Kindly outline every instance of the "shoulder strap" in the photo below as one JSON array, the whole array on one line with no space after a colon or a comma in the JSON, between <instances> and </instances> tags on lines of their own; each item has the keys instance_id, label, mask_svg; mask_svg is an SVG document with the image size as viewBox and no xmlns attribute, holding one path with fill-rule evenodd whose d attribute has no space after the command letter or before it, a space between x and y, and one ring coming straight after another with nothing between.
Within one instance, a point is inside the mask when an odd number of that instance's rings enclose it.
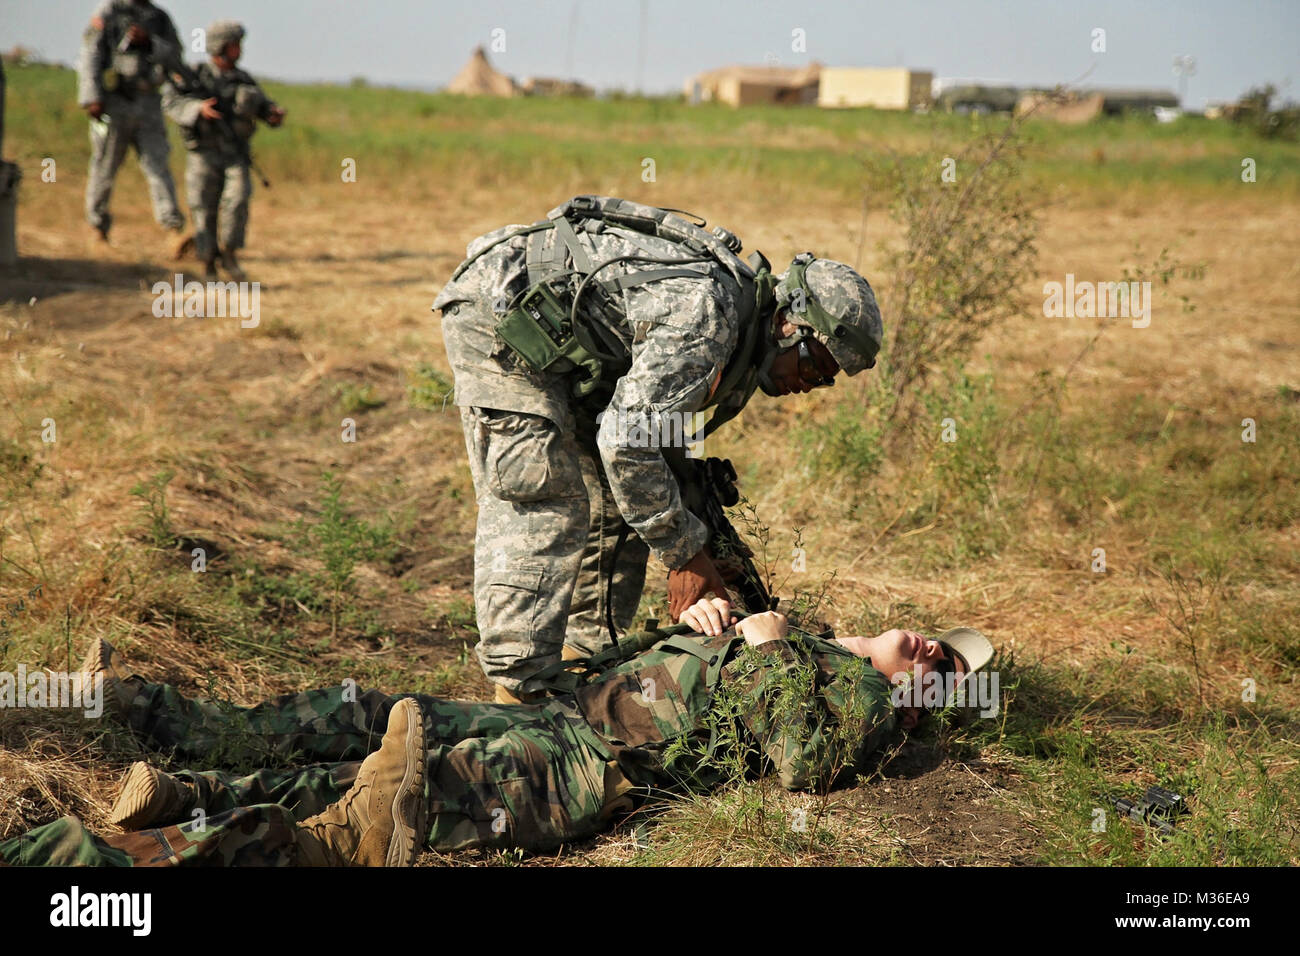
<instances>
[{"instance_id":1,"label":"shoulder strap","mask_svg":"<svg viewBox=\"0 0 1300 956\"><path fill-rule=\"evenodd\" d=\"M728 245L727 241L703 228L705 220L693 214L650 206L618 198L582 194L549 211L548 218L583 219L598 219L617 224L685 246L694 255L709 255L725 268L742 286L754 279L754 270Z\"/></svg>"},{"instance_id":2,"label":"shoulder strap","mask_svg":"<svg viewBox=\"0 0 1300 956\"><path fill-rule=\"evenodd\" d=\"M664 645L689 654L708 664L706 680L707 686L712 690L720 679L722 670L729 661L738 647L744 643L744 637L735 634L722 648L711 648L683 635L676 635L664 641Z\"/></svg>"},{"instance_id":3,"label":"shoulder strap","mask_svg":"<svg viewBox=\"0 0 1300 956\"><path fill-rule=\"evenodd\" d=\"M549 221L541 221L509 232L480 249L463 261L453 273L449 281L455 281L475 262L485 254L497 246L518 236L553 228L553 223Z\"/></svg>"}]
</instances>

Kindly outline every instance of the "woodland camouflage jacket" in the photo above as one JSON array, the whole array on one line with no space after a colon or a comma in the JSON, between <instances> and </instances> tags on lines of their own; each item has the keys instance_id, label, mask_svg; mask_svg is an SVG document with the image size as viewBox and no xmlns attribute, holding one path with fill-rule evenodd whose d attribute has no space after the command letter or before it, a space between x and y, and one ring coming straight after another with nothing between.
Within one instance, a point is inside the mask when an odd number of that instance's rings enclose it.
<instances>
[{"instance_id":1,"label":"woodland camouflage jacket","mask_svg":"<svg viewBox=\"0 0 1300 956\"><path fill-rule=\"evenodd\" d=\"M731 629L717 637L675 636L610 669L575 691L576 704L592 728L613 747L624 770L633 779L674 789L704 790L733 775L738 767L775 772L786 789L822 789L843 775L861 771L869 758L888 743L896 728L887 679L868 660L854 656L839 645L792 629L789 638L749 647ZM691 644L702 653L682 651Z\"/></svg>"}]
</instances>

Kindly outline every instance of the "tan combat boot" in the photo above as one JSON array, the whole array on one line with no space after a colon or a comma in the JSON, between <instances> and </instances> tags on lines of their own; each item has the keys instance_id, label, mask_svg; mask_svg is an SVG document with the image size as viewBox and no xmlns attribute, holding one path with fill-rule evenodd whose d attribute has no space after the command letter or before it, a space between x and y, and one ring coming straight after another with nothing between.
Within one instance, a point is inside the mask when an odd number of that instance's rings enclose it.
<instances>
[{"instance_id":1,"label":"tan combat boot","mask_svg":"<svg viewBox=\"0 0 1300 956\"><path fill-rule=\"evenodd\" d=\"M411 866L425 838L427 801L424 792L426 757L424 721L417 701L406 697L392 708L380 749L364 759L353 787L337 802L324 811L298 824L297 843L300 864L315 866Z\"/></svg>"},{"instance_id":2,"label":"tan combat boot","mask_svg":"<svg viewBox=\"0 0 1300 956\"><path fill-rule=\"evenodd\" d=\"M174 241L171 252L174 261L181 261L194 255L195 251L195 241L193 233L186 233L182 232Z\"/></svg>"},{"instance_id":3,"label":"tan combat boot","mask_svg":"<svg viewBox=\"0 0 1300 956\"><path fill-rule=\"evenodd\" d=\"M225 249L220 252L219 256L222 266L231 278L237 281L245 281L246 275L237 258L235 250L231 249Z\"/></svg>"},{"instance_id":4,"label":"tan combat boot","mask_svg":"<svg viewBox=\"0 0 1300 956\"><path fill-rule=\"evenodd\" d=\"M183 820L196 805L198 795L195 788L141 760L132 765L121 782L118 795L110 812L110 821L125 830L136 831L158 824L168 824Z\"/></svg>"},{"instance_id":5,"label":"tan combat boot","mask_svg":"<svg viewBox=\"0 0 1300 956\"><path fill-rule=\"evenodd\" d=\"M568 661L576 660L588 657L589 655L582 651L565 643L562 647L561 660Z\"/></svg>"},{"instance_id":6,"label":"tan combat boot","mask_svg":"<svg viewBox=\"0 0 1300 956\"><path fill-rule=\"evenodd\" d=\"M125 719L134 698L134 692L124 683L135 676L126 665L110 643L98 637L92 642L80 667L81 672L87 680L94 680L97 675L103 678L104 707L120 719Z\"/></svg>"}]
</instances>

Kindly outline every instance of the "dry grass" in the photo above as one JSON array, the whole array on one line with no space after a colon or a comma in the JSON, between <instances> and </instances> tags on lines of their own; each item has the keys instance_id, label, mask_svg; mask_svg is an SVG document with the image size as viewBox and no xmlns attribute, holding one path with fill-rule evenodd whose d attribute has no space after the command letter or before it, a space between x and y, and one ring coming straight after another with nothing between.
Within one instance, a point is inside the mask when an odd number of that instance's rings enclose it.
<instances>
[{"instance_id":1,"label":"dry grass","mask_svg":"<svg viewBox=\"0 0 1300 956\"><path fill-rule=\"evenodd\" d=\"M553 187L525 179L492 189L418 178L304 186L285 178L255 197L246 267L262 284L262 327L245 332L232 321L152 318L150 284L171 274L132 163L119 182L113 247L98 248L81 223L81 161L67 158L57 184L25 183L19 222L22 268L0 279L0 437L29 458L8 471L0 536L0 604L41 579L45 588L13 622L4 665L65 667L95 635L116 640L139 670L195 691L213 678L238 703L356 675L394 691L422 689L482 698L489 688L462 650L475 639L465 615L472 577L473 500L456 412L421 412L406 405L404 375L421 361L448 372L431 300L472 237L506 222L531 221L572 191L604 192L703 212L779 261L804 249L854 262L862 208L833 191L774 189L769 195L707 175L640 183L635 164L623 176ZM1066 413L1108 415L1140 396L1168 408L1167 429L1254 417L1268 430L1277 386L1297 385L1300 225L1296 202L1228 187L1210 198L1128 189L1119 198L1065 188L1048 203L1030 302L1040 300L1042 282L1075 276L1106 281L1170 246L1183 263L1206 263L1204 277L1179 280L1199 308L1184 313L1174 292L1158 292L1150 329L1112 326L1075 362L1097 330L1094 322L1022 316L981 344L974 369L996 371L1000 400L1023 401L1040 370L1070 370ZM893 526L849 508L842 483L809 483L792 436L858 396L853 384L794 403L761 401L717 438L711 453L733 456L783 562L800 527L809 570L788 584L812 588L827 571L841 633L878 623L964 623L983 628L1005 652L1077 673L1113 663L1116 642L1181 670L1180 638L1142 597L1159 589L1150 572L1151 527L1111 500L1081 526L1072 526L1045 503L1031 504L996 556L961 563L934 559L945 525ZM987 739L978 757L943 735L937 765L911 778L880 779L839 797L824 840L811 848L773 837L737 844L727 793L667 810L648 849L631 827L543 863L1019 863L1046 844L1042 808L1025 799L1033 762ZM100 827L118 774L134 759L128 744L76 721L0 714L0 839L69 811ZM354 620L332 641L327 615L282 606L252 611L223 595L247 570L281 579L319 569L318 559L295 548L287 529L319 505L319 474L330 469L345 475L347 502L366 519L405 521L396 558L359 569ZM1202 665L1210 694L1229 701L1242 674L1256 675L1269 692L1267 712L1285 722L1300 709L1293 671L1269 647L1224 639ZM208 574L188 575L189 552L152 549L131 487L167 468L176 472L167 492L174 532L211 550ZM1294 560L1274 580L1236 579L1236 591L1281 606L1295 595ZM358 443L339 442L340 397L348 387L370 387L376 407L356 412ZM863 272L872 277L895 230L877 208L868 215ZM937 832L929 807L976 807L974 829ZM1272 553L1300 552L1293 523L1257 532ZM1103 544L1111 574L1085 574L1091 548ZM58 443L40 444L41 420L57 419ZM457 862L516 862L465 854ZM910 463L890 463L901 486ZM1133 767L1128 778L1140 783L1152 769ZM785 812L805 798L777 797ZM1221 455L1240 453L1226 436Z\"/></svg>"}]
</instances>

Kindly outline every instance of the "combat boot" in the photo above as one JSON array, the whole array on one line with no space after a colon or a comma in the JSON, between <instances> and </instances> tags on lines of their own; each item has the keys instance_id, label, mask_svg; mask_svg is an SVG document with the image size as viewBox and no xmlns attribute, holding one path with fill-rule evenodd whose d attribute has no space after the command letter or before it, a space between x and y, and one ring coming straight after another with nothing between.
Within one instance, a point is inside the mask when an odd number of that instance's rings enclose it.
<instances>
[{"instance_id":1,"label":"combat boot","mask_svg":"<svg viewBox=\"0 0 1300 956\"><path fill-rule=\"evenodd\" d=\"M232 279L239 281L245 281L246 275L239 263L234 250L227 249L221 251L220 256L222 266Z\"/></svg>"},{"instance_id":2,"label":"combat boot","mask_svg":"<svg viewBox=\"0 0 1300 956\"><path fill-rule=\"evenodd\" d=\"M301 864L315 866L411 866L424 840L427 804L423 790L426 761L425 727L418 703L406 697L392 708L380 749L366 758L351 789L334 805L297 825L297 847Z\"/></svg>"},{"instance_id":3,"label":"combat boot","mask_svg":"<svg viewBox=\"0 0 1300 956\"><path fill-rule=\"evenodd\" d=\"M182 261L194 254L195 250L195 241L193 233L181 233L174 242L172 249L172 257L174 261Z\"/></svg>"},{"instance_id":4,"label":"combat boot","mask_svg":"<svg viewBox=\"0 0 1300 956\"><path fill-rule=\"evenodd\" d=\"M111 644L101 638L97 638L91 644L80 668L85 680L92 681L98 676L103 680L104 709L124 721L135 696L133 689L125 683L135 677Z\"/></svg>"},{"instance_id":5,"label":"combat boot","mask_svg":"<svg viewBox=\"0 0 1300 956\"><path fill-rule=\"evenodd\" d=\"M132 765L121 782L118 795L110 812L110 821L125 830L134 831L160 824L173 823L184 819L197 804L198 796L197 789L169 774L155 768L142 760Z\"/></svg>"}]
</instances>

